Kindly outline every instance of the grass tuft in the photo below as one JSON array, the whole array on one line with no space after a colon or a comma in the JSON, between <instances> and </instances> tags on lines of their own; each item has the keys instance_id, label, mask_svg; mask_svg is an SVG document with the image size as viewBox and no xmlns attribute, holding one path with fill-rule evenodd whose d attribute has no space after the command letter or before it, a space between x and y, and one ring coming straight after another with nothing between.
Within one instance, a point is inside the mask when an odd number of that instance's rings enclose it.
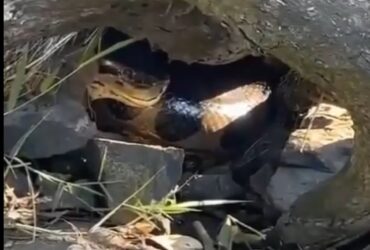
<instances>
[{"instance_id":1,"label":"grass tuft","mask_svg":"<svg viewBox=\"0 0 370 250\"><path fill-rule=\"evenodd\" d=\"M79 72L82 68L114 51L127 45L135 41L135 39L126 40L111 47L101 52L95 53L95 49L100 47L101 30L97 29L88 37L86 46L83 55L79 64L72 72L61 78L58 77L59 72L62 65L51 67L53 60L58 57L65 47L72 43L77 34L73 33L64 36L60 36L29 43L20 48L5 52L3 73L4 79L3 85L4 89L4 106L6 107L4 116L16 111L28 104L53 90L71 76ZM34 192L31 177L31 173L50 182L58 183L62 192L71 192L72 188L78 188L99 195L103 195L85 185L68 182L57 178L45 172L35 169L28 163L22 161L18 155L22 146L31 133L39 127L49 113L26 132L18 141L9 155L4 155L5 170L4 173L4 214L5 228L14 230L15 229L25 232L29 232L34 240L37 235L48 233L55 233L37 226L37 208L40 201L38 197L38 193ZM6 185L6 180L9 180L9 176L13 175L16 184L21 181L15 177L16 170L21 168L26 173L26 177L28 184L28 195L24 197L17 197L14 192L14 188ZM90 185L93 183L85 183Z\"/></svg>"}]
</instances>

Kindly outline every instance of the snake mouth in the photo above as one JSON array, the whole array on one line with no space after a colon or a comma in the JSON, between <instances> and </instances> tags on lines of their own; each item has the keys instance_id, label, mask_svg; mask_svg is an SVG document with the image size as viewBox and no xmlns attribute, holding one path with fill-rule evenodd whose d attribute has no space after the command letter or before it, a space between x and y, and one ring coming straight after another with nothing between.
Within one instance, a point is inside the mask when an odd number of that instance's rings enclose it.
<instances>
[{"instance_id":1,"label":"snake mouth","mask_svg":"<svg viewBox=\"0 0 370 250\"><path fill-rule=\"evenodd\" d=\"M129 106L136 107L140 108L147 107L154 105L159 102L162 97L167 89L169 83L169 79L163 80L159 80L155 82L147 83L143 83L130 80L127 81L114 75L110 74L98 74L94 79L92 83L87 86L89 96L92 101L103 98L112 99L125 104Z\"/></svg>"},{"instance_id":2,"label":"snake mouth","mask_svg":"<svg viewBox=\"0 0 370 250\"><path fill-rule=\"evenodd\" d=\"M137 103L147 103L147 105L152 105L153 102L157 102L162 97L164 93L167 89L169 82L169 80L163 80L161 81L153 82L149 84L147 83L140 83L128 81L116 81L114 85L115 85L117 90L119 90L122 97L122 102L128 99Z\"/></svg>"},{"instance_id":3,"label":"snake mouth","mask_svg":"<svg viewBox=\"0 0 370 250\"><path fill-rule=\"evenodd\" d=\"M93 88L90 92L92 92L92 96L97 95L98 98L111 98L131 106L140 107L153 105L161 99L169 84L169 78L165 77L162 79L151 74L148 74L131 68L131 67L105 59L100 62L99 73L94 79Z\"/></svg>"}]
</instances>

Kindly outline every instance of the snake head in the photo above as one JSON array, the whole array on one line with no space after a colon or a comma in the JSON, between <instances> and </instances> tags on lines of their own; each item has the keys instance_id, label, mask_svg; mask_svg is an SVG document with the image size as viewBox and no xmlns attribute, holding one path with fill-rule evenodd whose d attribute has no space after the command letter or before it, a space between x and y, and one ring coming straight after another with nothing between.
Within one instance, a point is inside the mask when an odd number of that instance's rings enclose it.
<instances>
[{"instance_id":1,"label":"snake head","mask_svg":"<svg viewBox=\"0 0 370 250\"><path fill-rule=\"evenodd\" d=\"M123 64L109 60L105 59L100 61L100 68L99 70L100 78L110 79L114 79L109 82L115 89L120 91L126 95L131 97L132 99L136 99L140 101L148 101L160 98L164 93L167 90L170 80L168 75L162 76L157 76L138 70L132 68Z\"/></svg>"}]
</instances>

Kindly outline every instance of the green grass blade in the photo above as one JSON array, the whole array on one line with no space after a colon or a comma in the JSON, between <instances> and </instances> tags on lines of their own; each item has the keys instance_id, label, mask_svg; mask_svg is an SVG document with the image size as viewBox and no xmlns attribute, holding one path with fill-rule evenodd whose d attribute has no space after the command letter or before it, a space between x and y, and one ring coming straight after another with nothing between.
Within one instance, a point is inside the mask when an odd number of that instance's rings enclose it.
<instances>
[{"instance_id":1,"label":"green grass blade","mask_svg":"<svg viewBox=\"0 0 370 250\"><path fill-rule=\"evenodd\" d=\"M102 31L101 29L97 29L94 33L92 37L90 38L89 42L86 47L81 57L79 64L81 64L86 61L92 57L96 54L100 52L100 46ZM98 48L97 52L94 50Z\"/></svg>"},{"instance_id":2,"label":"green grass blade","mask_svg":"<svg viewBox=\"0 0 370 250\"><path fill-rule=\"evenodd\" d=\"M133 39L128 39L124 41L118 43L97 54L86 61L80 64L80 66L76 69L78 70L90 64L91 63L96 61L119 49L127 46L132 43L137 41L141 39L135 39L131 38Z\"/></svg>"},{"instance_id":3,"label":"green grass blade","mask_svg":"<svg viewBox=\"0 0 370 250\"><path fill-rule=\"evenodd\" d=\"M101 219L96 224L91 227L89 231L92 232L93 232L97 229L104 223L114 214L122 207L124 206L133 198L149 185L164 169L164 167L162 167L152 176L138 189L132 194L128 197Z\"/></svg>"},{"instance_id":4,"label":"green grass blade","mask_svg":"<svg viewBox=\"0 0 370 250\"><path fill-rule=\"evenodd\" d=\"M113 52L130 44L139 40L141 39L129 39L124 41L123 41L116 44L110 47L89 59L81 64L74 70L65 76L56 83L48 88L47 90L34 97L12 109L4 113L4 116L9 114L18 110L41 97L53 90L63 82L86 66Z\"/></svg>"},{"instance_id":5,"label":"green grass blade","mask_svg":"<svg viewBox=\"0 0 370 250\"><path fill-rule=\"evenodd\" d=\"M52 86L54 82L57 77L58 72L59 74L60 67L56 67L51 73L47 75L47 76L40 84L40 91L41 93L45 91Z\"/></svg>"},{"instance_id":6,"label":"green grass blade","mask_svg":"<svg viewBox=\"0 0 370 250\"><path fill-rule=\"evenodd\" d=\"M27 57L28 51L28 45L26 45L23 49L23 51L21 57L17 63L15 79L11 82L8 102L7 103L7 109L8 111L13 109L16 105L23 86L25 82L26 76Z\"/></svg>"}]
</instances>

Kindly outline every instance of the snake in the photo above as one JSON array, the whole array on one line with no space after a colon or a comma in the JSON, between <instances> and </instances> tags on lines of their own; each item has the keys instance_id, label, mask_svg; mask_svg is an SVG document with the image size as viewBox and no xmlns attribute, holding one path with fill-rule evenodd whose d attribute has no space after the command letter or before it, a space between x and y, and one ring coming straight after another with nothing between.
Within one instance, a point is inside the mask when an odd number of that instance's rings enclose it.
<instances>
[{"instance_id":1,"label":"snake","mask_svg":"<svg viewBox=\"0 0 370 250\"><path fill-rule=\"evenodd\" d=\"M94 114L96 123L101 129L124 134L127 139L134 142L180 147L190 156L194 156L203 165L207 165L207 158L210 164L224 161L251 144L261 136L269 118L270 110L271 88L267 82L263 81L246 82L246 83L213 96L199 100L195 100L169 90L171 82L169 75L161 78L145 73L115 61L104 59L99 62L99 70L92 82L87 85L87 92L91 108Z\"/></svg>"}]
</instances>

